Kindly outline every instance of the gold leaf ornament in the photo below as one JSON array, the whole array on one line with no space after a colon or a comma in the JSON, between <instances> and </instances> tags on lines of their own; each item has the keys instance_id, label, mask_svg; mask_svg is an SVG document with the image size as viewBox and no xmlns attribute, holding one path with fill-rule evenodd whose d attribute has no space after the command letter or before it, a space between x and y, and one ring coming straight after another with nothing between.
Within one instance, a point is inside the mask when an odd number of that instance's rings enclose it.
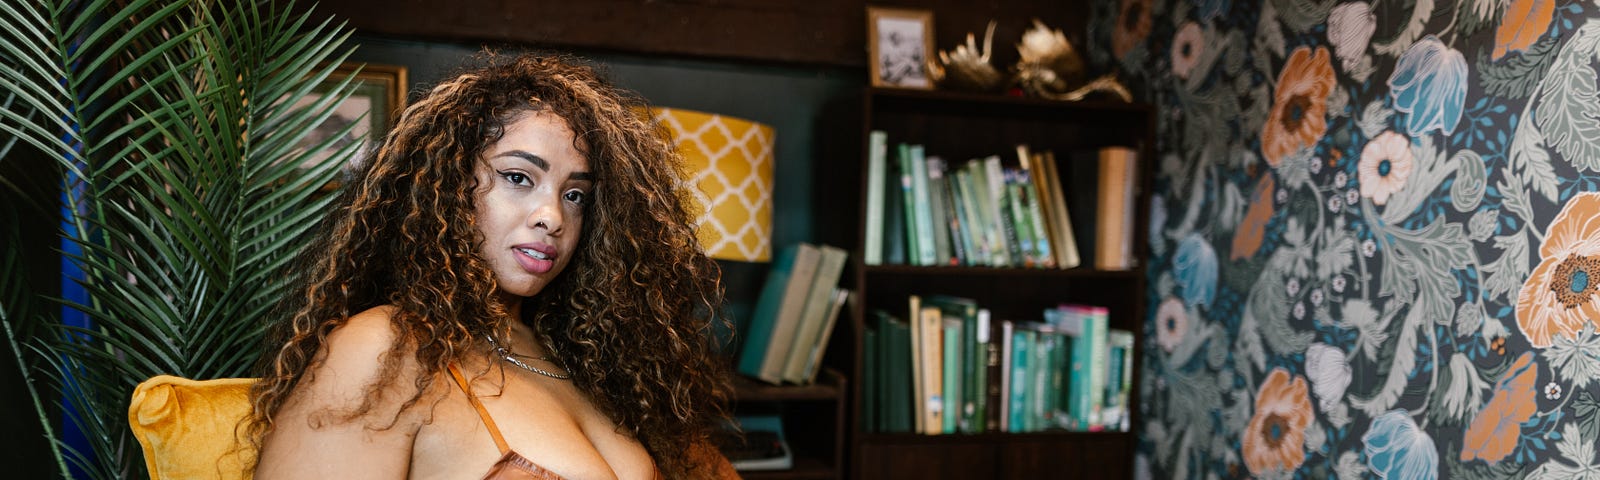
<instances>
[{"instance_id":1,"label":"gold leaf ornament","mask_svg":"<svg viewBox=\"0 0 1600 480\"><path fill-rule=\"evenodd\" d=\"M929 69L931 78L942 88L972 91L991 91L996 89L1002 84L1002 75L990 62L992 50L992 43L996 22L992 19L988 24L982 48L978 48L973 34L968 32L965 45L959 45L952 51L939 50L937 62L930 61Z\"/></svg>"},{"instance_id":2,"label":"gold leaf ornament","mask_svg":"<svg viewBox=\"0 0 1600 480\"><path fill-rule=\"evenodd\" d=\"M1030 96L1060 100L1076 101L1096 92L1103 92L1125 101L1131 101L1131 93L1117 81L1114 75L1108 74L1087 82L1083 60L1059 29L1051 29L1038 19L1033 19L1033 27L1025 32L1017 48L1020 58L1014 68L1015 75L1013 82L1025 93Z\"/></svg>"}]
</instances>

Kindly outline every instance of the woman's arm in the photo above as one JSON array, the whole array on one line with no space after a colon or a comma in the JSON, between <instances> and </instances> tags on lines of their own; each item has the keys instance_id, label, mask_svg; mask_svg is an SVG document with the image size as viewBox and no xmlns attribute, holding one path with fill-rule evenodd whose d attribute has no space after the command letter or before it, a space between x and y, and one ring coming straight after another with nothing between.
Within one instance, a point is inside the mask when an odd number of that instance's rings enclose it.
<instances>
[{"instance_id":1,"label":"woman's arm","mask_svg":"<svg viewBox=\"0 0 1600 480\"><path fill-rule=\"evenodd\" d=\"M274 428L264 439L255 476L256 480L326 478L406 478L414 440L424 418L412 407L401 413L401 406L416 396L415 380L420 373L409 348L403 348L387 360L395 364L386 371L383 362L397 339L391 321L392 307L379 307L360 313L330 333L316 360L275 416ZM358 413L370 394L373 398L366 412ZM396 374L384 382L380 377L389 371ZM413 405L432 405L421 399Z\"/></svg>"}]
</instances>

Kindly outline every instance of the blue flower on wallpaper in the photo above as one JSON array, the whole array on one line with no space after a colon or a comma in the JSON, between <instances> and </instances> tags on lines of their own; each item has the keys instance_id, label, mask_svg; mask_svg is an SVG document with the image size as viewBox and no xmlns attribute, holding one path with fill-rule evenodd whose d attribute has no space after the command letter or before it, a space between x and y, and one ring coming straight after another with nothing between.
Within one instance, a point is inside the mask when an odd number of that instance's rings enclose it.
<instances>
[{"instance_id":1,"label":"blue flower on wallpaper","mask_svg":"<svg viewBox=\"0 0 1600 480\"><path fill-rule=\"evenodd\" d=\"M1468 66L1462 54L1446 45L1432 34L1413 44L1401 57L1388 82L1395 109L1406 114L1404 125L1409 135L1416 137L1436 128L1446 135L1451 134L1461 118L1468 86Z\"/></svg>"},{"instance_id":2,"label":"blue flower on wallpaper","mask_svg":"<svg viewBox=\"0 0 1600 480\"><path fill-rule=\"evenodd\" d=\"M1198 18L1202 21L1210 21L1215 19L1225 13L1231 5L1231 0L1192 0L1195 5Z\"/></svg>"},{"instance_id":3,"label":"blue flower on wallpaper","mask_svg":"<svg viewBox=\"0 0 1600 480\"><path fill-rule=\"evenodd\" d=\"M1417 480L1438 478L1438 454L1433 439L1418 427L1405 409L1396 409L1374 418L1366 433L1361 437L1369 468L1381 478L1389 480Z\"/></svg>"},{"instance_id":4,"label":"blue flower on wallpaper","mask_svg":"<svg viewBox=\"0 0 1600 480\"><path fill-rule=\"evenodd\" d=\"M1182 291L1182 296L1187 304L1192 306L1200 305L1209 307L1215 296L1218 280L1218 262L1213 247L1198 234L1191 234L1181 242L1173 258L1173 274Z\"/></svg>"}]
</instances>

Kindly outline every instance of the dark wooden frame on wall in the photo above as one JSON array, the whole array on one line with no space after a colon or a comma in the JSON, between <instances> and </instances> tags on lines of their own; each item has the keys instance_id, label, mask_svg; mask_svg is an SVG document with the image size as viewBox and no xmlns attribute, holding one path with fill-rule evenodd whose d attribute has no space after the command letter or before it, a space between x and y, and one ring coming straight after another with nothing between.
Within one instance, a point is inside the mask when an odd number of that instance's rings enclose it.
<instances>
[{"instance_id":1,"label":"dark wooden frame on wall","mask_svg":"<svg viewBox=\"0 0 1600 480\"><path fill-rule=\"evenodd\" d=\"M448 8L439 8L438 0L324 0L317 2L296 2L294 8L315 10L344 22L359 34L417 40L529 46L547 48L647 54L766 63L866 68L868 56L865 27L866 6L925 9L936 13L933 27L935 48L950 48L961 43L969 31L981 35L989 20L997 21L997 47L1013 44L1036 18L1063 31L1074 45L1082 45L1090 2L1025 0L974 3L969 0L635 0L599 0L576 2L565 0L453 0ZM995 48L993 61L996 66L1009 66L1017 60L1015 48Z\"/></svg>"}]
</instances>

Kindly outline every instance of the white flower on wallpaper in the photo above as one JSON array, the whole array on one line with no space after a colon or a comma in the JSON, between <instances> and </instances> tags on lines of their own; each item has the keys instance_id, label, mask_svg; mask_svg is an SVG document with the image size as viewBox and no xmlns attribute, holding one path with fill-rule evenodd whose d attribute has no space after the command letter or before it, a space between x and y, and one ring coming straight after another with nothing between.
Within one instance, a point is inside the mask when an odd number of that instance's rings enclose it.
<instances>
[{"instance_id":1,"label":"white flower on wallpaper","mask_svg":"<svg viewBox=\"0 0 1600 480\"><path fill-rule=\"evenodd\" d=\"M1409 138L1392 131L1386 131L1371 141L1363 148L1358 169L1358 179L1362 196L1370 198L1375 205L1384 205L1392 195L1400 191L1404 186L1412 171L1414 162Z\"/></svg>"},{"instance_id":2,"label":"white flower on wallpaper","mask_svg":"<svg viewBox=\"0 0 1600 480\"><path fill-rule=\"evenodd\" d=\"M1178 77L1187 79L1190 73L1198 63L1206 48L1204 34L1200 26L1194 22L1186 22L1177 32L1172 42L1171 55L1172 73Z\"/></svg>"},{"instance_id":3,"label":"white flower on wallpaper","mask_svg":"<svg viewBox=\"0 0 1600 480\"><path fill-rule=\"evenodd\" d=\"M1363 71L1370 73L1370 58L1365 54L1376 27L1376 17L1371 11L1370 5L1364 2L1352 2L1339 5L1333 8L1328 19L1327 35L1334 48L1335 56L1340 60L1343 70L1352 74ZM1358 80L1365 80L1362 75Z\"/></svg>"},{"instance_id":4,"label":"white flower on wallpaper","mask_svg":"<svg viewBox=\"0 0 1600 480\"><path fill-rule=\"evenodd\" d=\"M1307 374L1312 384L1312 392L1316 396L1323 411L1333 410L1339 403L1352 380L1352 372L1346 360L1345 353L1338 348L1321 343L1312 343L1305 354Z\"/></svg>"}]
</instances>

